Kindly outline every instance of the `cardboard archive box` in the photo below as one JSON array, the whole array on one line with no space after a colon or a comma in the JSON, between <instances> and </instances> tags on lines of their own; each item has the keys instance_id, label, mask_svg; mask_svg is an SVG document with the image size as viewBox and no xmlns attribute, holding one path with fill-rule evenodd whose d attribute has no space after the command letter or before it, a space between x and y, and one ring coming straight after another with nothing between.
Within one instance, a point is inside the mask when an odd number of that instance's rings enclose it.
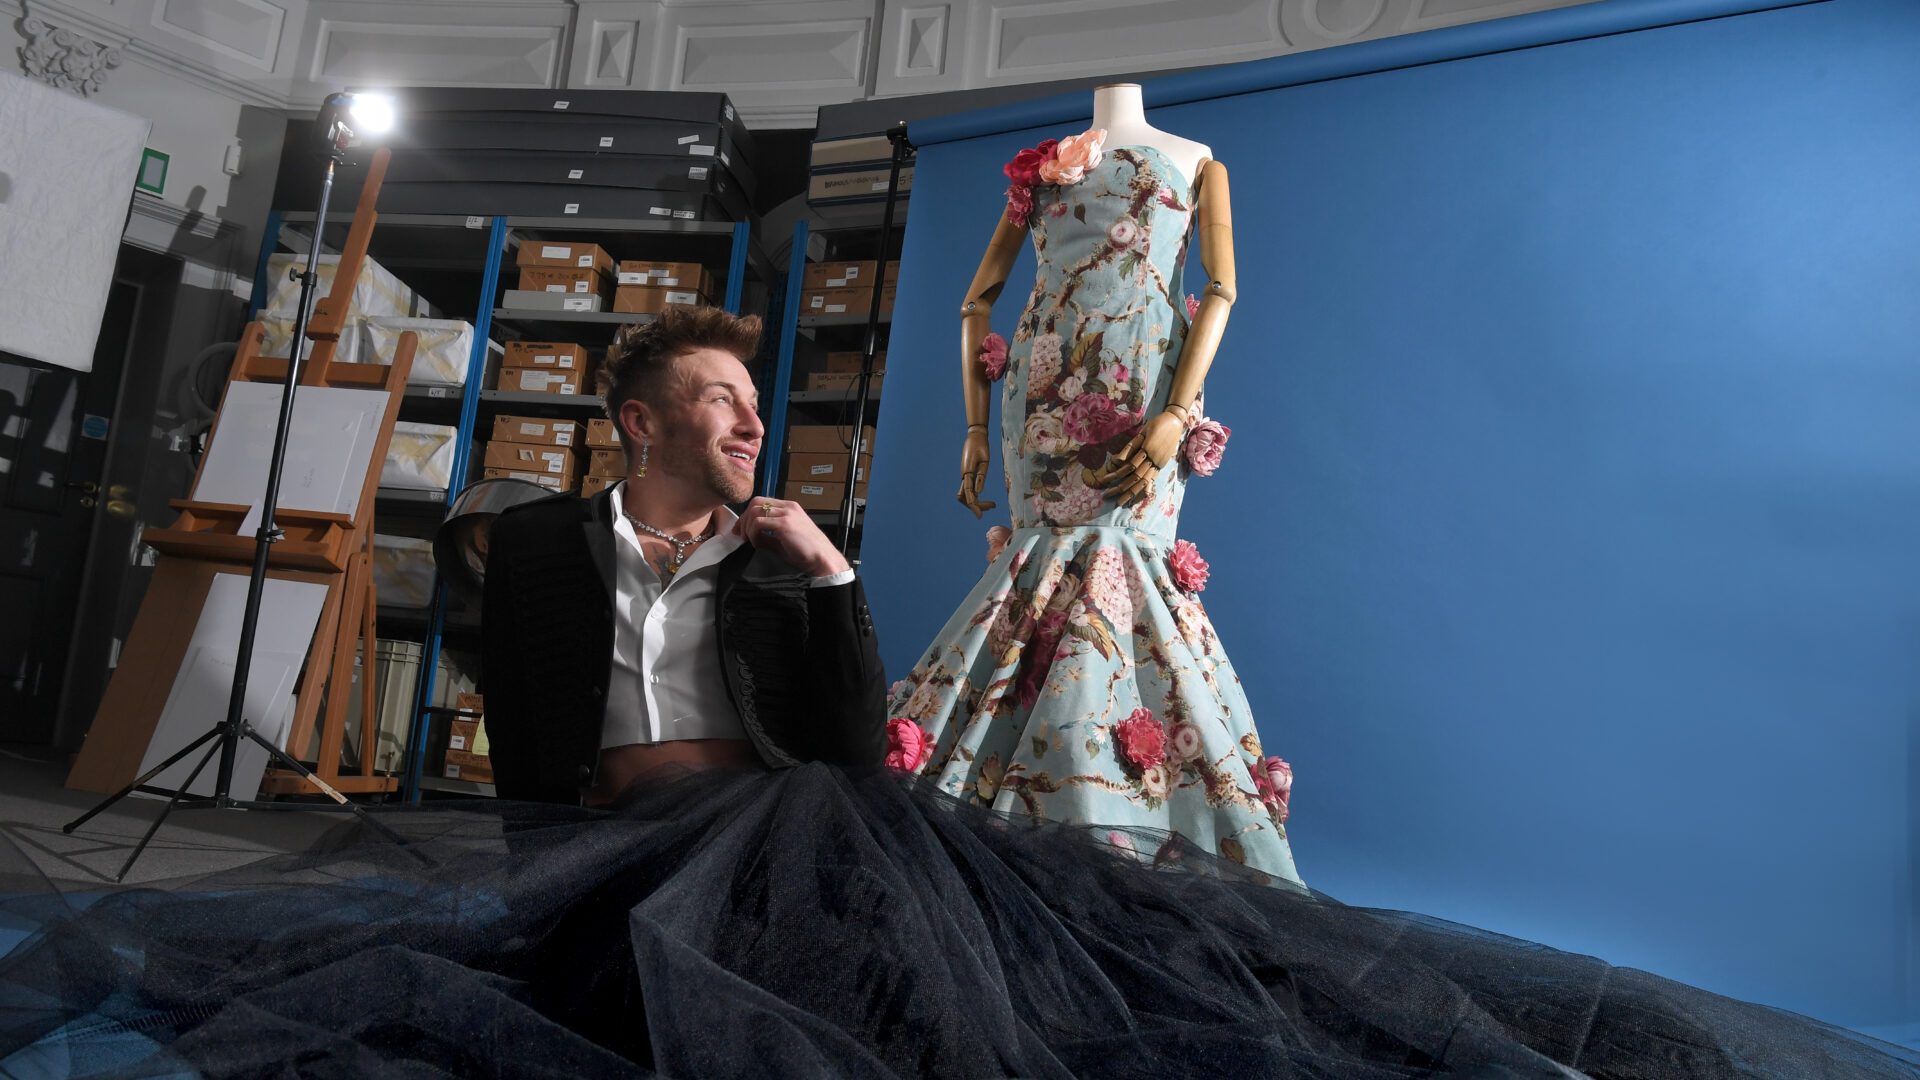
<instances>
[{"instance_id":1,"label":"cardboard archive box","mask_svg":"<svg viewBox=\"0 0 1920 1080\"><path fill-rule=\"evenodd\" d=\"M806 289L801 296L800 309L802 315L865 314L871 310L873 295L872 286L818 289ZM884 315L892 309L896 289L890 285L882 290L881 310Z\"/></svg>"},{"instance_id":2,"label":"cardboard archive box","mask_svg":"<svg viewBox=\"0 0 1920 1080\"><path fill-rule=\"evenodd\" d=\"M700 263L624 260L619 265L617 284L623 286L644 286L663 287L684 290L690 289L710 298L716 293L711 273Z\"/></svg>"},{"instance_id":3,"label":"cardboard archive box","mask_svg":"<svg viewBox=\"0 0 1920 1080\"><path fill-rule=\"evenodd\" d=\"M581 268L592 268L605 276L614 273L614 261L608 253L597 244L585 242L545 241L526 240L519 246L515 264L520 267Z\"/></svg>"},{"instance_id":4,"label":"cardboard archive box","mask_svg":"<svg viewBox=\"0 0 1920 1080\"><path fill-rule=\"evenodd\" d=\"M491 438L492 442L565 447L576 445L581 437L577 421L537 417L498 415L494 421Z\"/></svg>"},{"instance_id":5,"label":"cardboard archive box","mask_svg":"<svg viewBox=\"0 0 1920 1080\"><path fill-rule=\"evenodd\" d=\"M835 351L826 354L825 371L829 373L856 373L862 370L864 355L861 351ZM884 371L886 366L886 350L877 350L873 366L875 371Z\"/></svg>"},{"instance_id":6,"label":"cardboard archive box","mask_svg":"<svg viewBox=\"0 0 1920 1080\"><path fill-rule=\"evenodd\" d=\"M489 467L483 470L483 477L489 479L502 478L515 479L533 483L555 492L565 492L573 489L574 484L570 473L565 479L554 474L525 470Z\"/></svg>"},{"instance_id":7,"label":"cardboard archive box","mask_svg":"<svg viewBox=\"0 0 1920 1080\"><path fill-rule=\"evenodd\" d=\"M645 286L623 285L616 290L613 311L624 313L660 314L669 306L675 305L693 307L707 306L707 300L702 294L694 290L659 286Z\"/></svg>"},{"instance_id":8,"label":"cardboard archive box","mask_svg":"<svg viewBox=\"0 0 1920 1080\"><path fill-rule=\"evenodd\" d=\"M846 482L849 456L843 452L838 454L818 453L792 453L787 456L786 480L790 482L801 481L811 483ZM856 478L863 486L868 477L872 459L871 453L863 453Z\"/></svg>"},{"instance_id":9,"label":"cardboard archive box","mask_svg":"<svg viewBox=\"0 0 1920 1080\"><path fill-rule=\"evenodd\" d=\"M805 509L831 512L839 510L845 491L845 484L836 482L817 483L804 480L791 480L784 486L783 497L799 504ZM855 498L865 499L868 484L861 483L856 486Z\"/></svg>"},{"instance_id":10,"label":"cardboard archive box","mask_svg":"<svg viewBox=\"0 0 1920 1080\"><path fill-rule=\"evenodd\" d=\"M857 393L861 375L857 372L838 372L816 373L808 376L808 391L830 390L846 391L850 396ZM884 380L884 371L876 370L869 381L869 394L873 397L879 396Z\"/></svg>"},{"instance_id":11,"label":"cardboard archive box","mask_svg":"<svg viewBox=\"0 0 1920 1080\"><path fill-rule=\"evenodd\" d=\"M851 425L795 425L788 428L786 439L786 451L791 454L813 453L846 455L850 448L854 433ZM863 447L869 448L873 445L874 425L865 425L862 433Z\"/></svg>"},{"instance_id":12,"label":"cardboard archive box","mask_svg":"<svg viewBox=\"0 0 1920 1080\"><path fill-rule=\"evenodd\" d=\"M576 472L574 451L566 447L549 445L491 441L486 444L483 461L484 467L545 473L571 480Z\"/></svg>"},{"instance_id":13,"label":"cardboard archive box","mask_svg":"<svg viewBox=\"0 0 1920 1080\"><path fill-rule=\"evenodd\" d=\"M839 288L871 287L880 268L876 260L808 264L803 271L803 289L809 291ZM885 285L898 282L899 260L890 260L886 266Z\"/></svg>"},{"instance_id":14,"label":"cardboard archive box","mask_svg":"<svg viewBox=\"0 0 1920 1080\"><path fill-rule=\"evenodd\" d=\"M618 449L590 449L589 454L589 462L588 475L618 479L624 477L627 472L627 462L624 450Z\"/></svg>"},{"instance_id":15,"label":"cardboard archive box","mask_svg":"<svg viewBox=\"0 0 1920 1080\"><path fill-rule=\"evenodd\" d=\"M621 449L621 444L612 420L604 418L590 418L587 422L585 446L591 449Z\"/></svg>"},{"instance_id":16,"label":"cardboard archive box","mask_svg":"<svg viewBox=\"0 0 1920 1080\"><path fill-rule=\"evenodd\" d=\"M516 341L506 344L502 367L530 367L586 370L589 366L589 356L584 346L574 343Z\"/></svg>"},{"instance_id":17,"label":"cardboard archive box","mask_svg":"<svg viewBox=\"0 0 1920 1080\"><path fill-rule=\"evenodd\" d=\"M608 277L597 269L574 267L535 267L522 267L518 284L519 290L565 294L577 296L604 296L608 290Z\"/></svg>"},{"instance_id":18,"label":"cardboard archive box","mask_svg":"<svg viewBox=\"0 0 1920 1080\"><path fill-rule=\"evenodd\" d=\"M580 370L555 370L544 368L520 367L503 367L499 374L497 389L506 391L576 395L585 393L585 373Z\"/></svg>"}]
</instances>

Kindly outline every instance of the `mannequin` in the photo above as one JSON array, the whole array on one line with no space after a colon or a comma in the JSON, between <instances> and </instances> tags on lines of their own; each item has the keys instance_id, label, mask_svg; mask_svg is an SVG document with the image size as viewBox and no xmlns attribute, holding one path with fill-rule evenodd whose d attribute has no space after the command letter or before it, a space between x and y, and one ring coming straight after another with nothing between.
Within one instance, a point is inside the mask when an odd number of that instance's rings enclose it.
<instances>
[{"instance_id":1,"label":"mannequin","mask_svg":"<svg viewBox=\"0 0 1920 1080\"><path fill-rule=\"evenodd\" d=\"M1153 128L1145 118L1140 84L1123 83L1105 85L1095 89L1092 128L1107 130L1106 147L1149 146L1163 153L1188 177L1194 177L1202 163L1211 158L1211 149L1205 145Z\"/></svg>"},{"instance_id":2,"label":"mannequin","mask_svg":"<svg viewBox=\"0 0 1920 1080\"><path fill-rule=\"evenodd\" d=\"M1208 146L1154 129L1145 120L1138 84L1113 84L1095 89L1093 127L1107 129L1106 148L1152 147L1195 180L1197 228L1202 266L1208 279L1182 351L1165 409L1145 423L1133 441L1101 469L1097 477L1107 494L1123 506L1133 503L1149 489L1151 477L1172 458L1195 416L1193 410L1237 294L1227 168L1211 158ZM963 444L959 501L978 518L998 504L980 499L987 480L992 386L977 360L980 347L990 330L992 308L1027 237L1027 227L1014 224L1003 213L963 304L961 342L962 393L968 427Z\"/></svg>"}]
</instances>

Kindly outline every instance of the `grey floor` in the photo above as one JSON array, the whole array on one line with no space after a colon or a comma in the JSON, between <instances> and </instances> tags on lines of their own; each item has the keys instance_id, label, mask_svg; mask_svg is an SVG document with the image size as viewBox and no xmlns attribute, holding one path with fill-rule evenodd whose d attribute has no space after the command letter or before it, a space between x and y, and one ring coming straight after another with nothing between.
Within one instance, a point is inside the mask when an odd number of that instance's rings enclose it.
<instances>
[{"instance_id":1,"label":"grey floor","mask_svg":"<svg viewBox=\"0 0 1920 1080\"><path fill-rule=\"evenodd\" d=\"M47 880L63 889L111 884L130 851L161 811L162 801L141 796L125 799L68 835L61 828L102 800L102 795L65 789L66 758L44 748L0 745L0 849L11 843ZM342 824L345 815L302 811L195 810L174 811L127 875L124 883L151 885L194 878L275 854L305 850L328 830Z\"/></svg>"}]
</instances>

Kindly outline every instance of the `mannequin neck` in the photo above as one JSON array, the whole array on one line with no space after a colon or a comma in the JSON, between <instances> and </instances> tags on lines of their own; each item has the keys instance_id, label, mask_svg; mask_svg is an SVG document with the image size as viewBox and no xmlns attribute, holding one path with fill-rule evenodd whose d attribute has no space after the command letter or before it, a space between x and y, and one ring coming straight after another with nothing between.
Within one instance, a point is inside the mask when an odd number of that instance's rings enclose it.
<instances>
[{"instance_id":1,"label":"mannequin neck","mask_svg":"<svg viewBox=\"0 0 1920 1080\"><path fill-rule=\"evenodd\" d=\"M1137 84L1114 84L1095 88L1092 128L1104 128L1111 132L1117 130L1139 131L1149 129L1144 116L1141 86Z\"/></svg>"}]
</instances>

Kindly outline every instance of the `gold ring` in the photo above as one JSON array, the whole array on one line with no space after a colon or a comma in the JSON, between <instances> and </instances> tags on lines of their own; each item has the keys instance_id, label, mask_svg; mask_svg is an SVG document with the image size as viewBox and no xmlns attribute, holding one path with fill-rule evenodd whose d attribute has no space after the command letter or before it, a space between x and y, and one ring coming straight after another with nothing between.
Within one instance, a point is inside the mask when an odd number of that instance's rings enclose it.
<instances>
[{"instance_id":1,"label":"gold ring","mask_svg":"<svg viewBox=\"0 0 1920 1080\"><path fill-rule=\"evenodd\" d=\"M776 509L777 505L772 502L763 502L762 507L763 511L771 511Z\"/></svg>"}]
</instances>

